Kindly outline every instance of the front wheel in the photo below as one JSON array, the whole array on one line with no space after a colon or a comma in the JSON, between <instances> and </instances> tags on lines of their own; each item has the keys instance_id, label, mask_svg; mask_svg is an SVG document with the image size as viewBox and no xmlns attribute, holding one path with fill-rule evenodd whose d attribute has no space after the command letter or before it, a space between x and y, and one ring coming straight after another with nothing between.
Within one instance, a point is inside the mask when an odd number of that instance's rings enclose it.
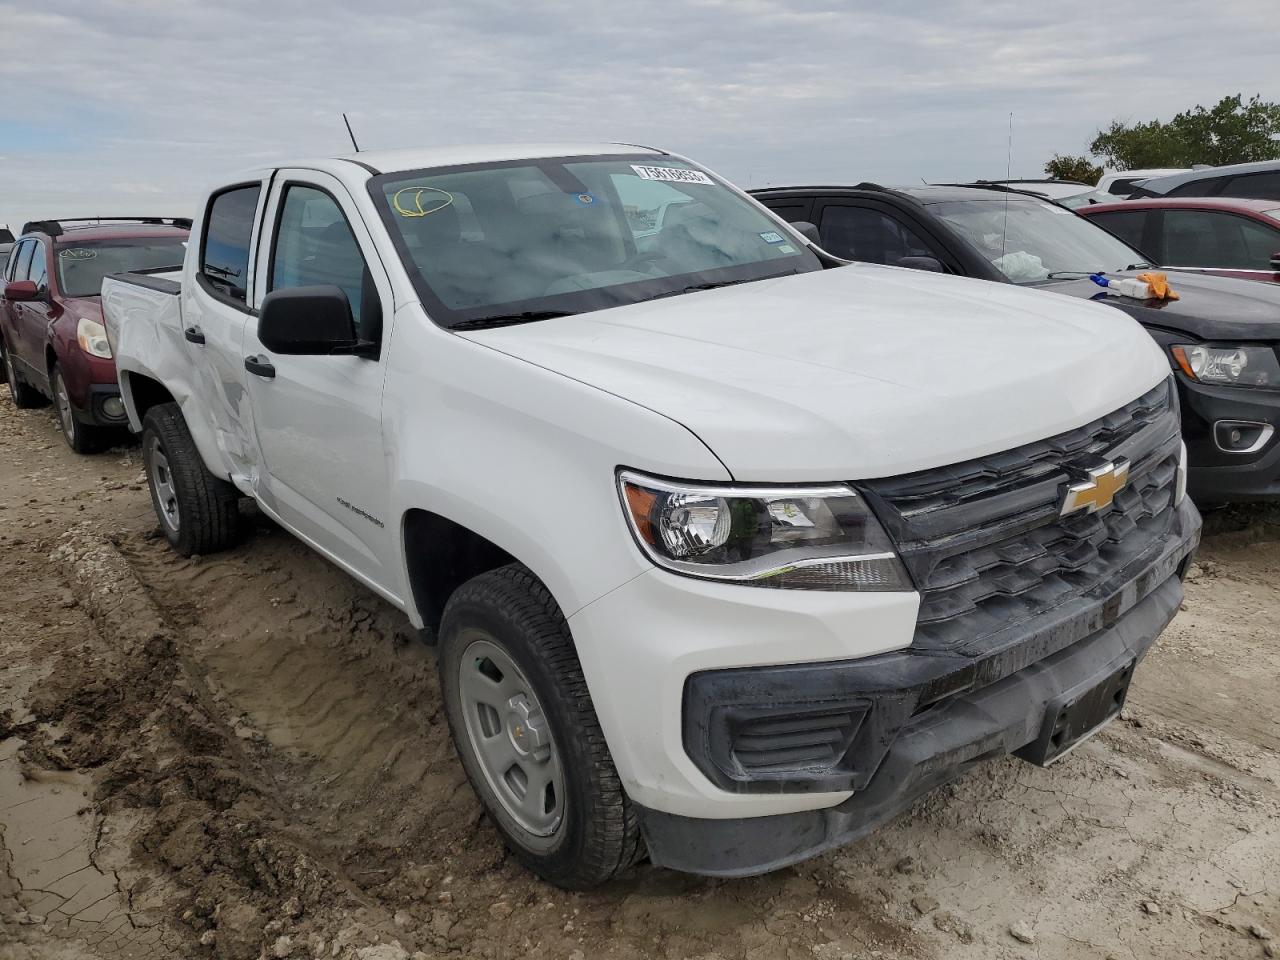
<instances>
[{"instance_id":1,"label":"front wheel","mask_svg":"<svg viewBox=\"0 0 1280 960\"><path fill-rule=\"evenodd\" d=\"M78 454L88 454L96 452L105 446L106 432L100 428L84 424L77 419L60 366L55 364L52 371L51 382L54 406L59 427L69 447Z\"/></svg>"},{"instance_id":2,"label":"front wheel","mask_svg":"<svg viewBox=\"0 0 1280 960\"><path fill-rule=\"evenodd\" d=\"M458 588L447 604L440 632L440 677L451 734L473 789L514 855L541 878L566 889L587 889L605 882L638 860L642 848L637 818L620 782L599 725L565 619L549 592L525 567L514 564L479 575Z\"/></svg>"},{"instance_id":3,"label":"front wheel","mask_svg":"<svg viewBox=\"0 0 1280 960\"><path fill-rule=\"evenodd\" d=\"M173 548L183 556L216 552L234 545L239 531L239 493L232 484L213 475L205 465L177 404L165 403L150 408L143 419L142 452L153 504L163 532Z\"/></svg>"}]
</instances>

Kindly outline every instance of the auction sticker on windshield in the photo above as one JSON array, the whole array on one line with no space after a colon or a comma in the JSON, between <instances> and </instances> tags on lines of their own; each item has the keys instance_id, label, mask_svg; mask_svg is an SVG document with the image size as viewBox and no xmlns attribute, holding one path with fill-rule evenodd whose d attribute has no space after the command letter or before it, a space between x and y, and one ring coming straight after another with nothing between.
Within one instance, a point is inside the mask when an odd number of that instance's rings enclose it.
<instances>
[{"instance_id":1,"label":"auction sticker on windshield","mask_svg":"<svg viewBox=\"0 0 1280 960\"><path fill-rule=\"evenodd\" d=\"M631 164L632 168L641 179L663 181L714 185L714 181L703 172L689 169Z\"/></svg>"}]
</instances>

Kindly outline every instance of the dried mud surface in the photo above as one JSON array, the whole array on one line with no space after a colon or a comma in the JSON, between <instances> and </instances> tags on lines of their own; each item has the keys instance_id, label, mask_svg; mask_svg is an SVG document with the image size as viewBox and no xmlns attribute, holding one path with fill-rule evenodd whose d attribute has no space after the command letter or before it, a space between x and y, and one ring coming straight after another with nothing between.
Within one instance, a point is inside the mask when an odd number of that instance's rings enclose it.
<instances>
[{"instance_id":1,"label":"dried mud surface","mask_svg":"<svg viewBox=\"0 0 1280 960\"><path fill-rule=\"evenodd\" d=\"M0 410L0 960L171 957L508 958L1018 958L1263 958L1279 950L1280 846L1280 511L1256 508L1214 515L1183 611L1139 672L1124 719L1049 771L1001 760L936 793L866 840L795 868L745 881L710 881L641 866L606 890L570 895L536 882L510 860L477 806L449 744L430 651L413 640L402 616L271 524L252 516L242 545L219 556L180 560L158 536L135 447L83 459L65 449L46 411L15 411L5 393Z\"/></svg>"}]
</instances>

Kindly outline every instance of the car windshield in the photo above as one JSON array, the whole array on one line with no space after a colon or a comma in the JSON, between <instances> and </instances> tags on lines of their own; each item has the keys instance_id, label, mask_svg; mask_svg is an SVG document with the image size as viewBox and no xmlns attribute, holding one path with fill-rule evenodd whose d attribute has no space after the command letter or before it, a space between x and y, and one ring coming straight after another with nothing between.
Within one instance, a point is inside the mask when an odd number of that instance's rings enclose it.
<instances>
[{"instance_id":1,"label":"car windshield","mask_svg":"<svg viewBox=\"0 0 1280 960\"><path fill-rule=\"evenodd\" d=\"M945 202L930 205L929 209L953 227L1013 283L1028 284L1101 272L1115 272L1147 264L1143 255L1118 239L1104 229L1057 205L1025 197L1009 196L1005 198Z\"/></svg>"},{"instance_id":2,"label":"car windshield","mask_svg":"<svg viewBox=\"0 0 1280 960\"><path fill-rule=\"evenodd\" d=\"M56 248L56 257L58 289L63 295L73 297L87 297L100 295L103 279L110 274L167 267L180 268L185 255L186 241L182 237L124 240L89 241L78 243L66 242Z\"/></svg>"},{"instance_id":3,"label":"car windshield","mask_svg":"<svg viewBox=\"0 0 1280 960\"><path fill-rule=\"evenodd\" d=\"M757 205L720 180L685 161L663 156L642 155L538 160L444 168L375 177L369 188L430 316L448 327L496 325L591 311L712 287L821 269L819 259Z\"/></svg>"}]
</instances>

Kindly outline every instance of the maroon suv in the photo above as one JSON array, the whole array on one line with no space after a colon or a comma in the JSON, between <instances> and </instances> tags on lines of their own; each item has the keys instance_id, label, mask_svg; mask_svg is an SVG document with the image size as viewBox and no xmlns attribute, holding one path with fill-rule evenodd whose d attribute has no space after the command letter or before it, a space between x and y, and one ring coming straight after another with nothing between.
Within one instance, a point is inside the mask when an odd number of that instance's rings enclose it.
<instances>
[{"instance_id":1,"label":"maroon suv","mask_svg":"<svg viewBox=\"0 0 1280 960\"><path fill-rule=\"evenodd\" d=\"M54 402L59 426L72 449L80 453L92 452L128 423L120 396L111 351L103 324L100 296L103 277L118 272L181 267L191 221L153 218L131 218L126 221L40 221L27 223L4 264L3 297L0 301L0 350L3 354L6 376L15 406L27 408Z\"/></svg>"}]
</instances>

